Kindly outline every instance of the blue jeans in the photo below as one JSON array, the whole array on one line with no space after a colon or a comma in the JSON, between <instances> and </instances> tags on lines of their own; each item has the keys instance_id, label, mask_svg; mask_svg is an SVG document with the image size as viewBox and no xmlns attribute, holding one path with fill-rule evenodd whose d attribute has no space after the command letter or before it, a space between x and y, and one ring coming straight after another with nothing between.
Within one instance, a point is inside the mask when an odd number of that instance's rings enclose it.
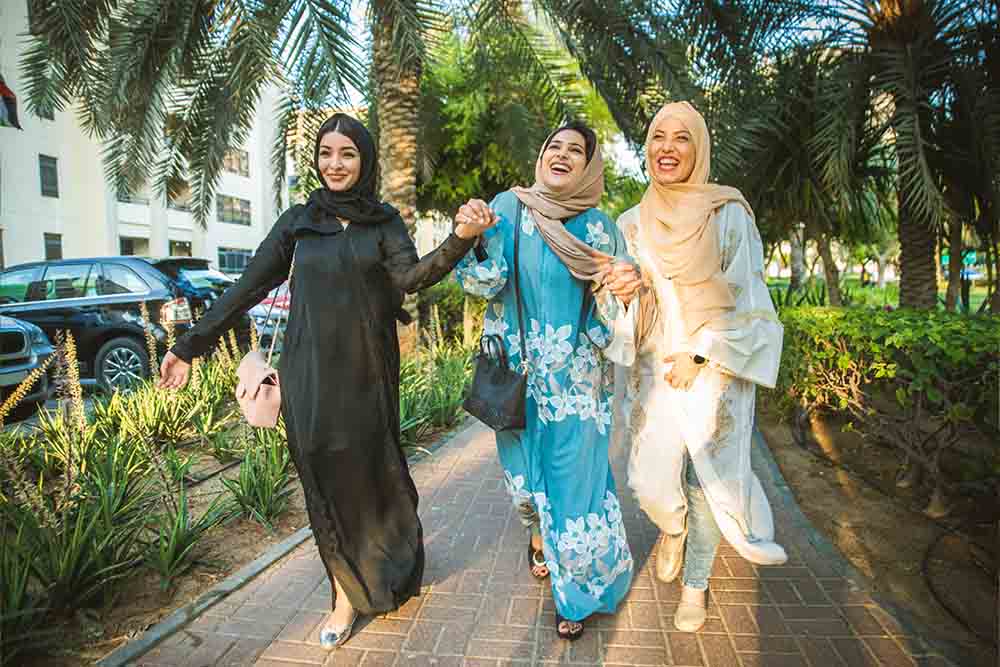
<instances>
[{"instance_id":1,"label":"blue jeans","mask_svg":"<svg viewBox=\"0 0 1000 667\"><path fill-rule=\"evenodd\" d=\"M682 579L684 585L697 590L706 590L717 548L721 540L721 534L699 480L691 459L687 455L685 463L686 494L688 503L687 524L688 534L686 544Z\"/></svg>"}]
</instances>

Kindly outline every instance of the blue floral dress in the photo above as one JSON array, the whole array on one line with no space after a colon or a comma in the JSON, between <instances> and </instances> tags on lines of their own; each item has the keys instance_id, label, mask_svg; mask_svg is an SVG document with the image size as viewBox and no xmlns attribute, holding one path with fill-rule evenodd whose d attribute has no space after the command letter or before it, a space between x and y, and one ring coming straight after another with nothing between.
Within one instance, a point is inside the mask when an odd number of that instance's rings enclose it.
<instances>
[{"instance_id":1,"label":"blue floral dress","mask_svg":"<svg viewBox=\"0 0 1000 667\"><path fill-rule=\"evenodd\" d=\"M611 432L613 381L612 366L601 353L611 342L613 323L622 307L609 293L587 298L584 283L576 279L540 236L531 214L510 191L499 194L490 205L501 221L485 233L486 260L479 262L471 251L455 269L465 292L489 299L483 332L503 337L511 365L520 368L522 357L512 273L514 224L520 224L520 280L529 373L525 430L496 433L499 458L504 469L507 488L525 523L538 522L557 609L562 616L577 622L596 612L613 613L630 587L634 565L626 537L608 453ZM626 244L617 227L601 212L593 208L565 222L567 230L593 247L618 257L627 257Z\"/></svg>"}]
</instances>

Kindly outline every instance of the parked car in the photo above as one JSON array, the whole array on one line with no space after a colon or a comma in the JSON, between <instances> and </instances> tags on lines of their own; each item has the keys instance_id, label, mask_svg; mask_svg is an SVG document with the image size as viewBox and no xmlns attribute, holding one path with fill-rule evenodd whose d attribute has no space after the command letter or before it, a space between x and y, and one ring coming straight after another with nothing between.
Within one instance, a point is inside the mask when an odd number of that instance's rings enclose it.
<instances>
[{"instance_id":1,"label":"parked car","mask_svg":"<svg viewBox=\"0 0 1000 667\"><path fill-rule=\"evenodd\" d=\"M149 374L149 362L144 333L145 323L141 314L141 305L145 302L160 354L165 350L167 322L172 323L178 336L190 327L192 312L184 281L191 283L196 276L186 275L185 263L124 256L35 262L14 266L0 273L0 314L13 316L38 325L51 340L59 330L69 330L76 340L83 378L92 378L107 389L124 388ZM238 326L249 334L249 319ZM176 267L174 278L162 266ZM201 296L203 304L213 297Z\"/></svg>"},{"instance_id":2,"label":"parked car","mask_svg":"<svg viewBox=\"0 0 1000 667\"><path fill-rule=\"evenodd\" d=\"M287 289L287 281L280 286L270 291L266 298L249 310L249 314L256 328L260 348L266 350L270 348L276 328L280 330L281 334L275 344L275 351L280 351L284 332L287 322L290 305L290 296Z\"/></svg>"},{"instance_id":3,"label":"parked car","mask_svg":"<svg viewBox=\"0 0 1000 667\"><path fill-rule=\"evenodd\" d=\"M197 313L206 311L223 292L236 282L231 277L213 268L207 259L187 257L169 257L165 258L149 260L154 267L166 275L188 300L190 307L197 318Z\"/></svg>"},{"instance_id":4,"label":"parked car","mask_svg":"<svg viewBox=\"0 0 1000 667\"><path fill-rule=\"evenodd\" d=\"M0 402L4 401L29 374L44 363L55 350L43 330L31 323L10 317L0 316ZM16 408L20 416L32 414L49 398L51 368L29 390Z\"/></svg>"}]
</instances>

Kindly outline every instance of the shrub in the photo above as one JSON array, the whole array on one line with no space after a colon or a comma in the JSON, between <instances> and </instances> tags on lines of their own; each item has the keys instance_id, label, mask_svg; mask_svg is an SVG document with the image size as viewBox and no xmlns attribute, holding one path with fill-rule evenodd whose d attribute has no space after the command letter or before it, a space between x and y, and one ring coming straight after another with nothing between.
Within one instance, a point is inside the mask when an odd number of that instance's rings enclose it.
<instances>
[{"instance_id":1,"label":"shrub","mask_svg":"<svg viewBox=\"0 0 1000 667\"><path fill-rule=\"evenodd\" d=\"M42 630L41 620L45 612L44 601L36 590L32 590L30 553L26 548L24 529L11 526L6 522L0 521L0 616L0 665L6 664L23 651L34 647L51 633Z\"/></svg>"},{"instance_id":2,"label":"shrub","mask_svg":"<svg viewBox=\"0 0 1000 667\"><path fill-rule=\"evenodd\" d=\"M458 283L454 280L444 280L421 293L421 306L429 312L436 308L439 324L445 340L462 342L464 335L463 327L465 314L466 298L469 304L469 317L476 327L480 326L486 306L486 300L477 297L467 296Z\"/></svg>"},{"instance_id":3,"label":"shrub","mask_svg":"<svg viewBox=\"0 0 1000 667\"><path fill-rule=\"evenodd\" d=\"M249 441L237 478L222 480L224 485L244 516L272 529L274 520L284 512L293 489L289 486L291 461L282 431L275 429L253 429L244 425L244 435Z\"/></svg>"},{"instance_id":4,"label":"shrub","mask_svg":"<svg viewBox=\"0 0 1000 667\"><path fill-rule=\"evenodd\" d=\"M899 449L908 462L928 473L938 496L947 482L941 475L940 456L974 430L996 438L998 377L1000 370L1000 317L971 317L942 311L794 308L781 312L785 330L785 341L778 385L780 401L785 408L839 411L851 416L851 427L867 438L882 440Z\"/></svg>"},{"instance_id":5,"label":"shrub","mask_svg":"<svg viewBox=\"0 0 1000 667\"><path fill-rule=\"evenodd\" d=\"M187 494L183 484L180 484L177 499L168 504L167 511L157 516L153 526L155 535L146 555L146 563L161 576L161 590L166 591L176 577L185 573L192 566L194 549L198 542L207 532L227 519L232 513L231 507L222 496L217 497L197 520L191 515Z\"/></svg>"}]
</instances>

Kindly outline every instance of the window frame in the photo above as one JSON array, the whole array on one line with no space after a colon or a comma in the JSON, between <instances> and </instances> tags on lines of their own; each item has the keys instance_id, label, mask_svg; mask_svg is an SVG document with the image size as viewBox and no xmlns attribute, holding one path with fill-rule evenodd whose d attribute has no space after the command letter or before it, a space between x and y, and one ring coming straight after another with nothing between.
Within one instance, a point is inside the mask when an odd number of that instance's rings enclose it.
<instances>
[{"instance_id":1,"label":"window frame","mask_svg":"<svg viewBox=\"0 0 1000 667\"><path fill-rule=\"evenodd\" d=\"M243 273L254 255L253 249L228 247L219 246L217 249L218 270L224 274L239 273ZM238 255L245 255L245 260L240 268L231 268L228 261L223 261L224 257L228 259Z\"/></svg>"},{"instance_id":2,"label":"window frame","mask_svg":"<svg viewBox=\"0 0 1000 667\"><path fill-rule=\"evenodd\" d=\"M43 232L43 243L45 259L47 261L58 261L63 259L62 233L57 233ZM49 257L50 240L58 242L58 257Z\"/></svg>"},{"instance_id":3,"label":"window frame","mask_svg":"<svg viewBox=\"0 0 1000 667\"><path fill-rule=\"evenodd\" d=\"M62 269L67 267L82 266L87 266L88 270L83 282L83 294L80 296L72 296L56 297L52 299L47 298L37 301L37 303L44 303L89 298L94 298L98 296L98 279L102 277L101 268L99 262L87 261L69 261L62 263L49 265L45 266L44 271L41 277L41 281L47 283L50 271ZM94 294L87 295L87 286L93 278L93 284Z\"/></svg>"},{"instance_id":4,"label":"window frame","mask_svg":"<svg viewBox=\"0 0 1000 667\"><path fill-rule=\"evenodd\" d=\"M128 295L129 296L145 295L151 292L152 288L143 276L125 263L103 261L99 263L99 274L96 285L97 296L103 297ZM142 291L136 292L129 291L112 294L102 294L101 289L105 281L110 281L109 275L109 271L113 266L128 272L138 279L141 284L146 288Z\"/></svg>"},{"instance_id":5,"label":"window frame","mask_svg":"<svg viewBox=\"0 0 1000 667\"><path fill-rule=\"evenodd\" d=\"M253 222L252 213L252 201L231 195L220 194L216 194L216 211L217 221L221 223L251 227ZM242 217L244 207L245 203L246 218Z\"/></svg>"},{"instance_id":6,"label":"window frame","mask_svg":"<svg viewBox=\"0 0 1000 667\"><path fill-rule=\"evenodd\" d=\"M39 152L38 157L40 192L42 197L56 198L60 198L59 188L58 157L50 156ZM53 183L48 184L55 186L47 191L44 173L50 168L53 175L54 173ZM51 164L45 162L51 160Z\"/></svg>"}]
</instances>

